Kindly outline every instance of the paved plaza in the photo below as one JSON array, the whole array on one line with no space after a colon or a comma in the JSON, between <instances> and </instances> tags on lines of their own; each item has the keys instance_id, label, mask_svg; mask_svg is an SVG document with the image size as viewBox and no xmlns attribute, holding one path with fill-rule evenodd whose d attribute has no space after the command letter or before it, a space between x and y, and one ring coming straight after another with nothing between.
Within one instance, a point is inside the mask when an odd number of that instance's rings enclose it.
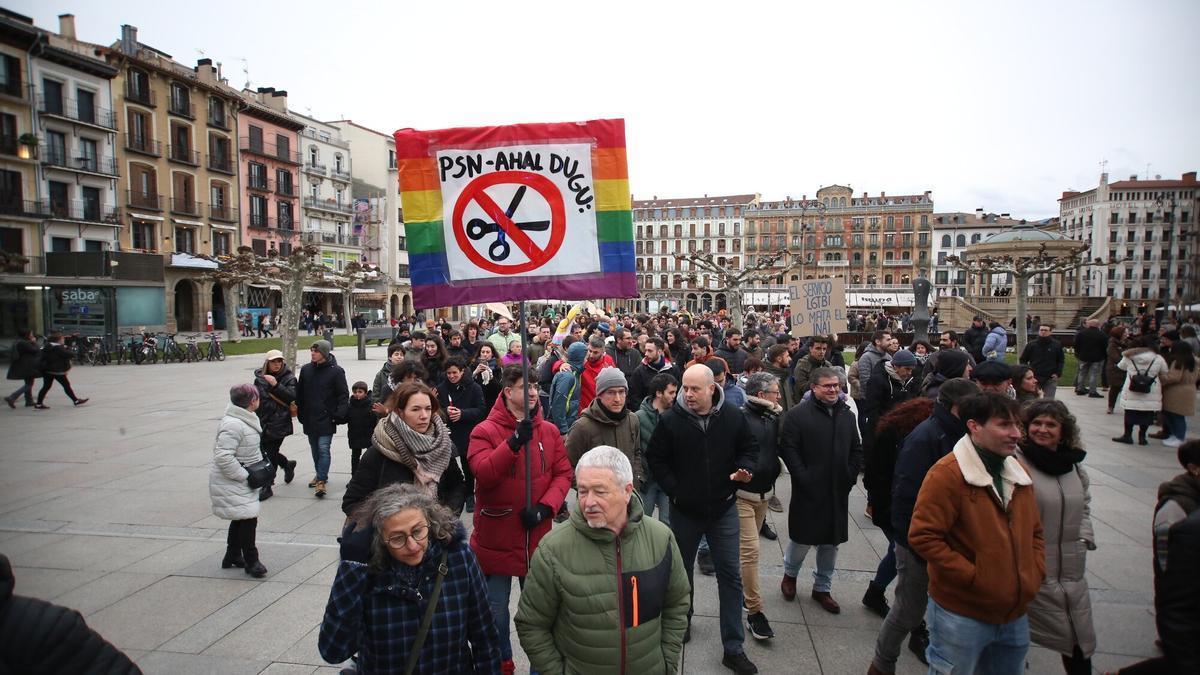
<instances>
[{"instance_id":1,"label":"paved plaza","mask_svg":"<svg viewBox=\"0 0 1200 675\"><path fill-rule=\"evenodd\" d=\"M207 484L214 435L232 383L249 382L262 357L240 355L221 363L78 367L70 373L77 392L92 402L75 410L57 387L47 400L52 410L1 409L0 550L13 561L17 593L42 598L79 610L93 628L132 657L147 673L291 673L338 672L317 654L317 634L338 558L336 538L344 519L339 504L350 472L344 426L335 439L329 496L317 501L306 486L313 468L304 436L289 437L282 450L301 464L293 485L276 485L274 498L264 503L257 535L263 561L271 573L256 581L237 569L221 570L227 523L211 515ZM1179 472L1174 450L1153 442L1147 447L1117 445L1108 440L1119 431L1121 417L1105 415L1104 400L1076 397L1069 388L1059 391L1082 424L1091 481L1092 513L1098 549L1089 555L1088 568L1099 648L1094 664L1101 673L1154 654L1150 523L1158 484ZM866 673L880 621L859 602L887 542L863 514L866 496L860 486L851 494L851 540L841 547L833 591L844 610L830 616L809 599L813 555L800 574L797 602L785 602L778 591L787 514L768 513L781 541L762 540L765 611L778 636L766 644L747 639L746 651L764 673ZM685 650L684 673L721 673L715 579L697 574L692 640ZM371 381L386 351L370 347L367 361L356 361L352 348L335 351L350 381ZM1057 655L1035 647L1029 655L1031 673L1063 672ZM924 672L919 662L905 650L899 664L899 673ZM778 484L786 505L790 491L785 475ZM518 650L518 672L527 665Z\"/></svg>"}]
</instances>

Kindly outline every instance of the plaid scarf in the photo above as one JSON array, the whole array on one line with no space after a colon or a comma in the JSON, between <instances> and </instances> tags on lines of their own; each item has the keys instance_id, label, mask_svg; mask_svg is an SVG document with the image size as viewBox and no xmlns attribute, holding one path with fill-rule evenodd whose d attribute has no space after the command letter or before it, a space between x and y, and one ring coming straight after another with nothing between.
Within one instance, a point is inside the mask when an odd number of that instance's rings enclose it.
<instances>
[{"instance_id":1,"label":"plaid scarf","mask_svg":"<svg viewBox=\"0 0 1200 675\"><path fill-rule=\"evenodd\" d=\"M453 453L453 448L449 430L438 415L431 416L431 425L428 433L417 433L395 413L391 413L377 425L373 435L374 444L385 457L409 468L414 473L414 483L425 490L429 495L436 497L437 486L442 474L448 466Z\"/></svg>"}]
</instances>

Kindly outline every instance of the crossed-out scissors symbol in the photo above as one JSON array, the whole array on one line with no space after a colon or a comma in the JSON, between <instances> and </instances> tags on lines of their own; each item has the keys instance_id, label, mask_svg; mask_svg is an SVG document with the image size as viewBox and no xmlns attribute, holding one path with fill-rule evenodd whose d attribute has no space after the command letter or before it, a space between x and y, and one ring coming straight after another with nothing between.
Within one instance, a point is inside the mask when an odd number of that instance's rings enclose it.
<instances>
[{"instance_id":1,"label":"crossed-out scissors symbol","mask_svg":"<svg viewBox=\"0 0 1200 675\"><path fill-rule=\"evenodd\" d=\"M488 246L488 255L495 262L505 261L512 251L504 229L495 223L490 223L480 218L474 218L467 223L466 232L468 237L474 241L480 240L490 233L496 233L496 240ZM521 202L527 189L527 185L520 185L505 212L505 216L510 220ZM514 225L523 231L547 231L550 227L550 221L517 222L513 221Z\"/></svg>"}]
</instances>

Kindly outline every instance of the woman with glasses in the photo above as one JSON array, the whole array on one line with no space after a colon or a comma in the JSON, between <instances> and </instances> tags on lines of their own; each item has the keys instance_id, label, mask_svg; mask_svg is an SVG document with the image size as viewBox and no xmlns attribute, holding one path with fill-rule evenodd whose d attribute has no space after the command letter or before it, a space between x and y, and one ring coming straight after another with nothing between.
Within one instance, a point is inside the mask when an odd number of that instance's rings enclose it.
<instances>
[{"instance_id":1,"label":"woman with glasses","mask_svg":"<svg viewBox=\"0 0 1200 675\"><path fill-rule=\"evenodd\" d=\"M373 493L356 512L341 536L341 559L329 598L319 636L319 652L328 663L340 663L358 653L358 673L500 673L500 640L487 599L486 583L473 552L466 542L466 530L452 513L416 484L387 485Z\"/></svg>"},{"instance_id":2,"label":"woman with glasses","mask_svg":"<svg viewBox=\"0 0 1200 675\"><path fill-rule=\"evenodd\" d=\"M413 484L457 513L461 513L465 500L465 480L456 463L452 462L454 451L450 430L440 414L440 406L436 394L424 383L411 382L397 385L385 406L390 412L376 425L370 446L362 456L344 495L342 509L347 516L353 517L357 508L375 489L394 484Z\"/></svg>"}]
</instances>

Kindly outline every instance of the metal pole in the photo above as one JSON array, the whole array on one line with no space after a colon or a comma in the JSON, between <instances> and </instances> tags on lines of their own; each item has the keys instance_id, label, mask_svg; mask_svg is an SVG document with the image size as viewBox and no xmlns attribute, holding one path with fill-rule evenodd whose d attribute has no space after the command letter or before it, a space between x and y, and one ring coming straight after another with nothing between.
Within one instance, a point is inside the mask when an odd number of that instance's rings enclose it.
<instances>
[{"instance_id":1,"label":"metal pole","mask_svg":"<svg viewBox=\"0 0 1200 675\"><path fill-rule=\"evenodd\" d=\"M531 413L528 394L529 380L529 367L527 356L527 338L528 332L525 323L525 303L522 299L519 303L517 322L519 326L522 349L522 362L523 385L526 389L521 393L524 407L524 419L530 419ZM525 508L532 508L533 501L532 492L532 467L530 453L531 441L526 443L524 472L525 480Z\"/></svg>"}]
</instances>

